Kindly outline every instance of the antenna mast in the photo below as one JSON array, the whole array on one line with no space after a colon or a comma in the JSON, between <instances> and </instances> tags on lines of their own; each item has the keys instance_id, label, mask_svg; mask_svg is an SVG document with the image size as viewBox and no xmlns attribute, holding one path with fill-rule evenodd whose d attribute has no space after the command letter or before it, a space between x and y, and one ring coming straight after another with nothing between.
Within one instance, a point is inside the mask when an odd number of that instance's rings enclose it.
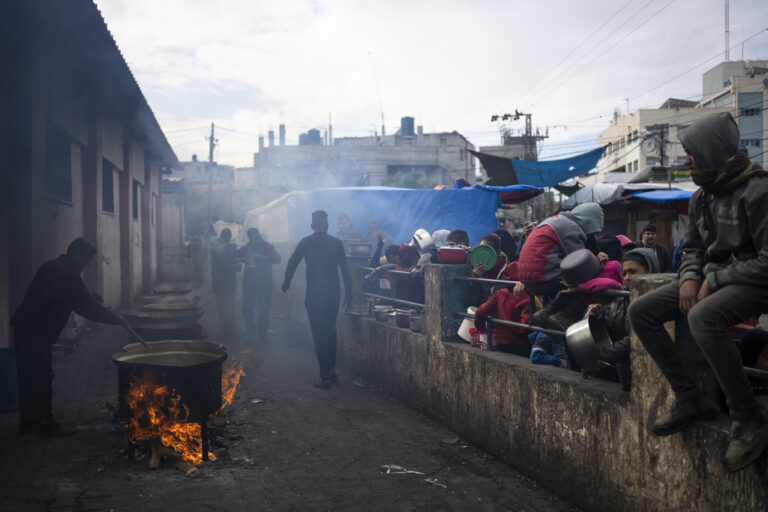
<instances>
[{"instance_id":1,"label":"antenna mast","mask_svg":"<svg viewBox=\"0 0 768 512\"><path fill-rule=\"evenodd\" d=\"M726 62L730 61L729 54L729 0L725 0L725 60Z\"/></svg>"}]
</instances>

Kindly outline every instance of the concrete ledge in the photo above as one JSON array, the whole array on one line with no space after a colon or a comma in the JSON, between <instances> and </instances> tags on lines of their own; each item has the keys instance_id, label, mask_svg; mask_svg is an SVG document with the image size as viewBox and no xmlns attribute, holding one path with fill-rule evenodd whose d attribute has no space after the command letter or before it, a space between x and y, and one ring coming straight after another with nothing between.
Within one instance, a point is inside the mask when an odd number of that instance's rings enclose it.
<instances>
[{"instance_id":1,"label":"concrete ledge","mask_svg":"<svg viewBox=\"0 0 768 512\"><path fill-rule=\"evenodd\" d=\"M462 343L443 341L452 302L439 292L442 286L457 286L437 265L427 267L427 301L422 334L385 325L372 319L343 317L339 325L341 362L352 371L428 415L442 419L451 428L496 457L550 487L552 491L588 510L608 511L687 510L764 510L768 501L768 465L765 460L737 474L726 474L721 461L730 422L726 415L669 437L656 437L649 433L649 420L669 403L670 389L658 369L635 338L632 343L633 392L625 393L617 384L596 379L583 379L579 373L542 365L534 365L520 356L479 350ZM669 278L655 278L636 290L636 295L668 282ZM685 326L667 326L682 341Z\"/></svg>"}]
</instances>

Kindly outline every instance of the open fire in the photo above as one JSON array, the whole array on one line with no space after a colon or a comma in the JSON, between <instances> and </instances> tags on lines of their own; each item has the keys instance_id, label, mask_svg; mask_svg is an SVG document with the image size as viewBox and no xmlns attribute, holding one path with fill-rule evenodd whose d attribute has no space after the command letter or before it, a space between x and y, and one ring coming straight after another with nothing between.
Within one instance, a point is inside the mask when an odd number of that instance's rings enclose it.
<instances>
[{"instance_id":1,"label":"open fire","mask_svg":"<svg viewBox=\"0 0 768 512\"><path fill-rule=\"evenodd\" d=\"M189 408L183 404L179 395L167 386L158 384L149 374L145 374L141 380L133 380L130 384L125 397L126 402L130 410L130 418L125 422L130 442L159 440L162 445L178 454L184 460L196 465L203 461L201 424L189 421ZM241 377L245 374L242 361L236 361L233 357L222 373L222 409L232 404ZM209 452L208 457L215 461L215 455Z\"/></svg>"}]
</instances>

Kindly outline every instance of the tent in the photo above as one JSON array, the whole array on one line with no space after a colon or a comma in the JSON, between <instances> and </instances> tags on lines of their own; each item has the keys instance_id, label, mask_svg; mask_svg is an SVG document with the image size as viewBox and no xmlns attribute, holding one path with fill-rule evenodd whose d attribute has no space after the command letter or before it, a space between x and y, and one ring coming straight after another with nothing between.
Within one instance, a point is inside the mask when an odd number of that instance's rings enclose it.
<instances>
[{"instance_id":1,"label":"tent","mask_svg":"<svg viewBox=\"0 0 768 512\"><path fill-rule=\"evenodd\" d=\"M546 161L530 161L505 158L469 150L480 160L489 176L491 185L517 185L522 184L540 187L553 187L564 181L586 174L596 167L598 161L603 153L603 148L597 148L588 152L565 159Z\"/></svg>"},{"instance_id":2,"label":"tent","mask_svg":"<svg viewBox=\"0 0 768 512\"><path fill-rule=\"evenodd\" d=\"M333 235L337 232L336 219L342 213L347 214L356 228L365 235L370 219L377 219L385 233L389 234L394 244L408 242L417 228L424 228L431 232L440 229L463 229L468 233L473 244L478 243L481 237L497 228L496 210L502 206L502 196L506 194L517 195L521 201L544 191L535 187L501 187L495 188L474 186L460 189L435 190L368 187L331 188L291 192L268 204L248 212L242 233L251 227L257 227L269 243L295 243L310 233L311 211L324 210L329 214L329 233ZM238 239L239 244L246 241Z\"/></svg>"},{"instance_id":3,"label":"tent","mask_svg":"<svg viewBox=\"0 0 768 512\"><path fill-rule=\"evenodd\" d=\"M603 205L609 204L627 196L635 197L639 199L657 202L666 202L689 199L696 187L692 187L686 183L677 183L675 189L670 189L668 184L656 183L595 183L587 186L572 195L562 203L563 208L572 208L582 203L593 202Z\"/></svg>"}]
</instances>

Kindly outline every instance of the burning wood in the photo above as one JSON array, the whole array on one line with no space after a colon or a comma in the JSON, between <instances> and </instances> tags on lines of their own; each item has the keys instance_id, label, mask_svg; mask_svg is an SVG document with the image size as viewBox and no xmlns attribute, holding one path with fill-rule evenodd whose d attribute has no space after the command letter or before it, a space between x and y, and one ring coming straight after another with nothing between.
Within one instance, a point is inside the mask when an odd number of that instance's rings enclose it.
<instances>
[{"instance_id":1,"label":"burning wood","mask_svg":"<svg viewBox=\"0 0 768 512\"><path fill-rule=\"evenodd\" d=\"M188 464L199 465L203 460L202 448L203 442L200 423L189 421L190 414L188 409L177 392L151 378L151 374L144 374L141 379L134 377L124 397L130 411L130 417L124 422L128 430L129 442L134 443L141 441L151 441L152 445L151 451L150 468L159 467L161 459L172 455L177 459L184 459L183 470L189 475ZM240 378L244 375L243 362L232 359L231 363L222 373L222 405L220 410L232 404ZM229 445L229 440L222 440L219 446ZM212 460L216 459L215 455L209 452L208 457ZM226 435L230 439L237 438Z\"/></svg>"}]
</instances>

